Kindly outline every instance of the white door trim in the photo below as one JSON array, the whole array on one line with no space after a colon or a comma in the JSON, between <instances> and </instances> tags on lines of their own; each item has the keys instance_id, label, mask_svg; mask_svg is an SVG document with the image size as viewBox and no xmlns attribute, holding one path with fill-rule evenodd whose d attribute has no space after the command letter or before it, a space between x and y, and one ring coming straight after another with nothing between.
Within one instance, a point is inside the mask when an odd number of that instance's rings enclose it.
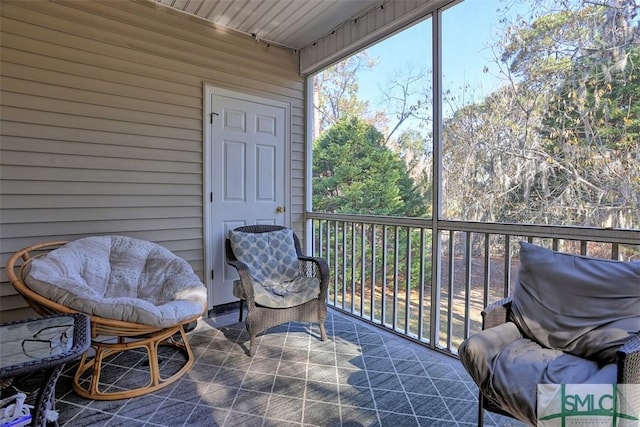
<instances>
[{"instance_id":1,"label":"white door trim","mask_svg":"<svg viewBox=\"0 0 640 427\"><path fill-rule=\"evenodd\" d=\"M203 204L204 270L203 277L208 293L208 309L213 307L213 279L212 275L213 267L213 229L212 194L213 163L211 142L211 118L214 113L210 98L214 95L224 96L249 102L258 103L285 109L285 119L284 130L285 148L284 153L285 175L284 195L285 203L285 224L291 225L291 184L291 105L287 103L255 95L218 87L205 82L203 86Z\"/></svg>"}]
</instances>

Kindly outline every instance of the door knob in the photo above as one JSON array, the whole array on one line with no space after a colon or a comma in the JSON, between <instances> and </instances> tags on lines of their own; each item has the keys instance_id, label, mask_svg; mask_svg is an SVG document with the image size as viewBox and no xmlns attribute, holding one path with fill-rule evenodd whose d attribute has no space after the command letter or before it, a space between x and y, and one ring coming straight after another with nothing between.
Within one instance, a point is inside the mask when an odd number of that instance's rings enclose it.
<instances>
[{"instance_id":1,"label":"door knob","mask_svg":"<svg viewBox=\"0 0 640 427\"><path fill-rule=\"evenodd\" d=\"M276 208L276 212L279 213L284 213L286 209L285 208L284 206L279 206Z\"/></svg>"}]
</instances>

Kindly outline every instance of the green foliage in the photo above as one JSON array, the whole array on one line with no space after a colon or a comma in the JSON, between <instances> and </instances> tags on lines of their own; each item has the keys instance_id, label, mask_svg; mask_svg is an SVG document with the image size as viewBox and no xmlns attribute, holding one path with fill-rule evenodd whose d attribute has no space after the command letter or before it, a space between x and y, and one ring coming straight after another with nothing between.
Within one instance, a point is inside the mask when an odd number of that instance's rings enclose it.
<instances>
[{"instance_id":1,"label":"green foliage","mask_svg":"<svg viewBox=\"0 0 640 427\"><path fill-rule=\"evenodd\" d=\"M547 149L554 151L560 145L571 144L588 145L595 144L610 150L624 150L637 148L640 137L640 102L636 99L640 91L640 46L630 46L624 57L625 68L619 70L615 69L606 73L600 72L599 67L591 66L587 67L576 64L573 73L554 94L544 119L542 135L547 139Z\"/></svg>"},{"instance_id":2,"label":"green foliage","mask_svg":"<svg viewBox=\"0 0 640 427\"><path fill-rule=\"evenodd\" d=\"M392 151L384 145L384 136L371 125L358 118L350 117L339 121L317 139L314 145L313 170L313 202L314 210L327 212L367 214L374 215L420 217L426 213L426 201L416 188L402 160Z\"/></svg>"}]
</instances>

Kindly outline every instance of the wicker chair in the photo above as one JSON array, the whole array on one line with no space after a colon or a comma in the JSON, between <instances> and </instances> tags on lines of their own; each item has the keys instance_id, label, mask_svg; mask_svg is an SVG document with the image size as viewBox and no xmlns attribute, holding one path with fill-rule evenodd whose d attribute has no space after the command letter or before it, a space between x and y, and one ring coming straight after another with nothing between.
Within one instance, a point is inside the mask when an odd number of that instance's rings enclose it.
<instances>
[{"instance_id":1,"label":"wicker chair","mask_svg":"<svg viewBox=\"0 0 640 427\"><path fill-rule=\"evenodd\" d=\"M200 318L206 307L206 288L194 273L188 263L166 249L154 243L122 236L96 236L70 242L62 241L41 243L22 249L11 256L7 263L7 274L12 284L34 310L41 315L84 312L90 317L92 350L83 355L73 379L73 388L82 397L97 400L113 400L135 397L156 391L171 384L186 374L195 362L184 327ZM135 246L142 247L148 252L144 271L137 277L128 277L143 287L138 290L138 298L130 295L114 296L122 282L114 286L110 283L81 285L77 288L82 294L73 297L66 288L62 292L58 286L62 282L73 283L71 291L78 281L78 276L57 278L50 283L41 283L33 277L34 271L44 271L51 266L51 257L58 256L58 261L73 259L79 248L73 245L80 242L98 245L101 256L106 254L109 263L109 252L99 245L110 241L124 242L125 250ZM144 349L148 357L149 379L147 384L104 390L100 378L103 368L103 364L120 353L132 349ZM160 345L173 347L184 354L184 363L168 372L162 372L157 350ZM113 267L114 275L110 277L108 271L105 276L121 282L126 275L135 274L134 269L116 271L117 267ZM50 285L61 296L56 300L42 294L42 288ZM105 292L109 295L100 295L100 288L104 285L113 287ZM83 310L72 306L79 304L78 300L88 308ZM141 320L131 321L130 316L139 316ZM90 271L89 275L96 272L94 268L84 268ZM128 257L122 256L123 263L129 261ZM135 314L138 308L138 302L142 313ZM130 257L139 259L140 253ZM106 310L114 312L106 314L100 310ZM150 270L160 271L160 276Z\"/></svg>"},{"instance_id":2,"label":"wicker chair","mask_svg":"<svg viewBox=\"0 0 640 427\"><path fill-rule=\"evenodd\" d=\"M536 385L532 383L534 399L517 400L512 397L515 393L522 397L520 384L529 384L535 380L547 383L546 370L538 371L538 367L548 362L555 380L551 384L595 383L640 384L640 313L637 308L640 300L640 263L612 261L555 252L526 243L521 243L520 259L521 263L516 287L512 295L488 305L482 312L482 330L466 339L459 348L460 360L479 387L478 426L483 426L483 410L514 418L531 425L536 425L537 412L535 402ZM572 332L565 334L562 325L588 331L582 335ZM522 371L528 372L531 379L523 377ZM560 339L564 336L568 337L566 344ZM598 345L603 346L598 350L590 351ZM599 319L594 313L604 313ZM587 349L589 357L581 355ZM509 373L513 374L510 379L505 379Z\"/></svg>"},{"instance_id":3,"label":"wicker chair","mask_svg":"<svg viewBox=\"0 0 640 427\"><path fill-rule=\"evenodd\" d=\"M327 339L324 323L327 313L326 299L329 280L329 270L327 262L322 258L303 256L299 240L296 235L292 232L296 258L299 266L297 276L305 278L316 278L319 286L317 291L307 300L292 306L278 306L278 302L268 302L266 306L256 301L257 294L263 291L259 282L255 280L247 263L240 261L234 252L233 245L230 238L226 238L226 255L227 263L236 269L241 279L234 281L234 295L239 298L241 307L240 320L242 320L242 305L245 300L248 311L246 322L246 328L250 336L249 356L254 356L256 349L256 335L272 327L289 322L310 322L319 323L320 338L323 342ZM283 226L267 225L252 225L235 228L233 232L257 234L276 232L289 229Z\"/></svg>"}]
</instances>

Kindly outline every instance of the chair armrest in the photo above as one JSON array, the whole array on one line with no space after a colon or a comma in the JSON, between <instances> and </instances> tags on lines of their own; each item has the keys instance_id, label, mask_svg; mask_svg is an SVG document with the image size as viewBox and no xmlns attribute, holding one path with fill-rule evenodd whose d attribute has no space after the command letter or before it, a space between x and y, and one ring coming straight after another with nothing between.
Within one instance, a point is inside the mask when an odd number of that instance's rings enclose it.
<instances>
[{"instance_id":1,"label":"chair armrest","mask_svg":"<svg viewBox=\"0 0 640 427\"><path fill-rule=\"evenodd\" d=\"M255 299L252 279L250 273L249 267L243 262L236 259L227 259L227 264L235 268L239 276L246 298L247 304L254 304Z\"/></svg>"},{"instance_id":2,"label":"chair armrest","mask_svg":"<svg viewBox=\"0 0 640 427\"><path fill-rule=\"evenodd\" d=\"M487 306L481 313L483 321L482 324L482 330L487 329L507 322L513 297L510 296L497 301Z\"/></svg>"},{"instance_id":3,"label":"chair armrest","mask_svg":"<svg viewBox=\"0 0 640 427\"><path fill-rule=\"evenodd\" d=\"M618 383L623 384L640 384L640 333L638 333L619 348L617 352L618 378Z\"/></svg>"},{"instance_id":4,"label":"chair armrest","mask_svg":"<svg viewBox=\"0 0 640 427\"><path fill-rule=\"evenodd\" d=\"M319 299L322 301L326 301L328 291L329 279L330 275L327 261L324 258L299 255L298 258L301 263L301 270L306 276L313 277L317 277L320 281L320 290Z\"/></svg>"}]
</instances>

